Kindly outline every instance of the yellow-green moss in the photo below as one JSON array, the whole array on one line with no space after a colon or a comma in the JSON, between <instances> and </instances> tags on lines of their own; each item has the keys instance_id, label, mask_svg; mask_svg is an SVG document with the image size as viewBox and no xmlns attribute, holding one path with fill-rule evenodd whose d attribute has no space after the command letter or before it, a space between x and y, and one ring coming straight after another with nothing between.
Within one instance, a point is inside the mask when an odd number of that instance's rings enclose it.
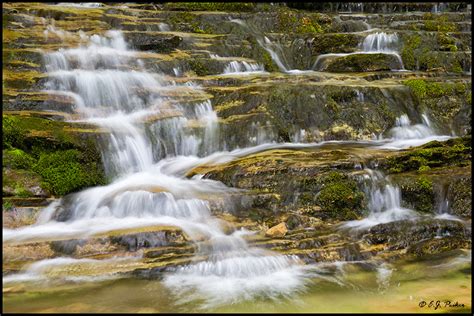
<instances>
[{"instance_id":1,"label":"yellow-green moss","mask_svg":"<svg viewBox=\"0 0 474 316\"><path fill-rule=\"evenodd\" d=\"M420 148L411 150L394 157L390 157L385 163L385 168L391 173L397 173L415 170L422 171L427 170L427 167L432 168L447 166L465 166L470 164L471 154L471 136L467 136L461 138L451 139L445 142L434 141L424 145Z\"/></svg>"},{"instance_id":2,"label":"yellow-green moss","mask_svg":"<svg viewBox=\"0 0 474 316\"><path fill-rule=\"evenodd\" d=\"M38 161L33 167L33 170L42 176L43 180L43 186L56 195L64 195L68 193L73 192L86 187L104 184L104 180L99 168L95 162L84 163L82 155L78 150L66 150L64 151L57 151L49 153L44 152L40 153Z\"/></svg>"}]
</instances>

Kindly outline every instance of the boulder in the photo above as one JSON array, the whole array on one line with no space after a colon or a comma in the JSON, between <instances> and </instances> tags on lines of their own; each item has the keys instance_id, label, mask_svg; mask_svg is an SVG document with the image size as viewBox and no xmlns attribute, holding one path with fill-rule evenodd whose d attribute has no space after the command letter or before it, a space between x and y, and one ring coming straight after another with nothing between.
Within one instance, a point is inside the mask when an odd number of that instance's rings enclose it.
<instances>
[{"instance_id":1,"label":"boulder","mask_svg":"<svg viewBox=\"0 0 474 316\"><path fill-rule=\"evenodd\" d=\"M283 222L273 227L272 227L266 231L265 235L269 237L276 238L281 238L285 236L288 231L286 224Z\"/></svg>"}]
</instances>

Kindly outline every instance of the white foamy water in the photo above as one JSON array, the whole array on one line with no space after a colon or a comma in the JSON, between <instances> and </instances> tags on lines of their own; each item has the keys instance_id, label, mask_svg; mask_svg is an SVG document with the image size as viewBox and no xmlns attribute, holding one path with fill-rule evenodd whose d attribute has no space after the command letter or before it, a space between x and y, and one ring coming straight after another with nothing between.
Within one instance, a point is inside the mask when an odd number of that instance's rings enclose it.
<instances>
[{"instance_id":1,"label":"white foamy water","mask_svg":"<svg viewBox=\"0 0 474 316\"><path fill-rule=\"evenodd\" d=\"M361 51L358 51L350 53L334 53L322 54L317 57L312 68L317 71L324 71L326 68L329 61L333 59L352 55L371 54L381 54L392 55L398 60L399 67L391 70L404 70L403 62L397 50L399 41L398 36L396 33L375 32L367 35L362 43L360 43Z\"/></svg>"},{"instance_id":2,"label":"white foamy water","mask_svg":"<svg viewBox=\"0 0 474 316\"><path fill-rule=\"evenodd\" d=\"M422 114L422 123L412 124L409 118L405 113L396 119L395 126L388 131L389 138L385 140L389 141L380 147L390 149L403 149L416 146L419 146L434 140L444 141L453 137L446 135L439 135L432 126L431 122L426 114Z\"/></svg>"},{"instance_id":3,"label":"white foamy water","mask_svg":"<svg viewBox=\"0 0 474 316\"><path fill-rule=\"evenodd\" d=\"M430 128L430 123L426 116L423 117L424 121L422 124L411 124L410 120L405 113L396 119L395 127L392 128L389 132L390 136L397 140L404 139L420 139L435 135L435 133L431 127Z\"/></svg>"},{"instance_id":4,"label":"white foamy water","mask_svg":"<svg viewBox=\"0 0 474 316\"><path fill-rule=\"evenodd\" d=\"M390 34L383 32L378 32L367 35L362 44L362 50L365 52L396 52L396 46L398 43L398 36L395 32Z\"/></svg>"},{"instance_id":5,"label":"white foamy water","mask_svg":"<svg viewBox=\"0 0 474 316\"><path fill-rule=\"evenodd\" d=\"M101 3L82 3L80 2L76 3L72 2L68 2L66 3L58 3L55 5L60 6L72 7L81 8L85 8L83 9L92 8L98 8L103 6L103 4Z\"/></svg>"},{"instance_id":6,"label":"white foamy water","mask_svg":"<svg viewBox=\"0 0 474 316\"><path fill-rule=\"evenodd\" d=\"M224 74L230 74L234 75L238 74L243 75L247 75L259 73L264 73L265 71L263 65L255 63L250 63L243 61L232 61L226 66L224 70Z\"/></svg>"},{"instance_id":7,"label":"white foamy water","mask_svg":"<svg viewBox=\"0 0 474 316\"><path fill-rule=\"evenodd\" d=\"M160 31L163 32L167 32L171 31L171 29L169 25L165 23L159 23L158 26Z\"/></svg>"},{"instance_id":8,"label":"white foamy water","mask_svg":"<svg viewBox=\"0 0 474 316\"><path fill-rule=\"evenodd\" d=\"M366 196L369 196L368 208L369 212L368 216L360 220L349 221L343 224L342 227L357 229L367 229L373 226L384 223L407 219L415 219L419 217L418 212L405 208L401 207L401 195L400 188L390 183L387 183L385 178L381 172L374 170L366 169L365 179L368 180L368 184L365 189Z\"/></svg>"}]
</instances>

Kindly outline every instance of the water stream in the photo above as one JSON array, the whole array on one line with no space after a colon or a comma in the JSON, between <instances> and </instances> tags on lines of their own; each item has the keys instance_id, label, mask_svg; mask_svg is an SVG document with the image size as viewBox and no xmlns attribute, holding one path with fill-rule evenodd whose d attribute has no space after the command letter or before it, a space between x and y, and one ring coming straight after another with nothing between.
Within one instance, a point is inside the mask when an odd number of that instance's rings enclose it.
<instances>
[{"instance_id":1,"label":"water stream","mask_svg":"<svg viewBox=\"0 0 474 316\"><path fill-rule=\"evenodd\" d=\"M45 56L49 80L47 87L50 94L58 91L73 94L76 108L83 116L82 120L97 125L111 132L101 149L107 173L114 179L111 184L88 189L74 195L72 202L58 201L45 210L38 223L16 230L4 230L4 241L21 241L89 236L114 230L160 224L178 226L193 240L207 240L207 247L199 247L198 255L208 256L206 261L186 266L166 276L164 283L176 292L193 292L209 304L222 304L259 295L274 297L283 294L287 295L301 289L305 282L306 268L297 257L280 255L264 250L248 246L239 230L231 234L225 233L220 223L211 214L208 200L202 199L233 191L219 182L201 179L186 179L182 173L184 160L176 157L208 155L215 151L216 116L209 101L203 103L188 105L184 104L172 105L159 93L159 89L168 85L159 75L150 73L141 67L133 51L129 50L120 32L111 30L105 37L92 36L88 44L77 48L63 49ZM199 135L186 132L186 125L191 120L201 121L204 132ZM157 124L151 124L151 129L156 140L149 139L146 120L157 119ZM38 276L43 270L33 266L26 274ZM165 169L157 162L165 156L167 165ZM176 116L166 117L168 111L176 112ZM195 163L184 165L184 170L190 169ZM132 65L135 70L124 70ZM182 297L192 297L183 293Z\"/></svg>"},{"instance_id":2,"label":"water stream","mask_svg":"<svg viewBox=\"0 0 474 316\"><path fill-rule=\"evenodd\" d=\"M350 53L336 53L322 54L317 57L312 68L317 71L324 71L329 61L335 58L344 57L351 55L370 54L385 54L394 56L397 60L399 65L397 69L391 69L394 70L404 70L403 61L397 50L399 43L398 35L396 33L376 32L374 33L368 34L360 45L361 50Z\"/></svg>"}]
</instances>

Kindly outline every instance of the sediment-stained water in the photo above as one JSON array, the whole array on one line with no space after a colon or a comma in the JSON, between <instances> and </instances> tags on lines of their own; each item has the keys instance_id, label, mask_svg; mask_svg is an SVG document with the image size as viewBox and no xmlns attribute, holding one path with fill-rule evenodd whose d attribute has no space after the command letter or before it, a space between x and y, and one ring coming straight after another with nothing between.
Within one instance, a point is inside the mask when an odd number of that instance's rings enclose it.
<instances>
[{"instance_id":1,"label":"sediment-stained water","mask_svg":"<svg viewBox=\"0 0 474 316\"><path fill-rule=\"evenodd\" d=\"M216 307L197 305L195 301L187 301L188 296L176 295L162 281L127 278L115 280L98 280L92 283L72 280L65 284L53 284L46 288L21 282L8 284L3 298L5 311L12 312L204 312L276 313L281 312L382 312L386 313L395 312L426 313L469 312L472 306L471 295L470 254L465 253L429 262L403 262L382 266L367 262L328 263L319 265L317 271L320 275L309 279L305 291L290 297L280 296L273 300L263 297L254 297L250 300L240 303L224 302ZM436 302L428 306L431 301L440 301L440 306L436 309ZM190 291L187 295L198 295L199 292ZM201 279L203 288L207 281Z\"/></svg>"}]
</instances>

